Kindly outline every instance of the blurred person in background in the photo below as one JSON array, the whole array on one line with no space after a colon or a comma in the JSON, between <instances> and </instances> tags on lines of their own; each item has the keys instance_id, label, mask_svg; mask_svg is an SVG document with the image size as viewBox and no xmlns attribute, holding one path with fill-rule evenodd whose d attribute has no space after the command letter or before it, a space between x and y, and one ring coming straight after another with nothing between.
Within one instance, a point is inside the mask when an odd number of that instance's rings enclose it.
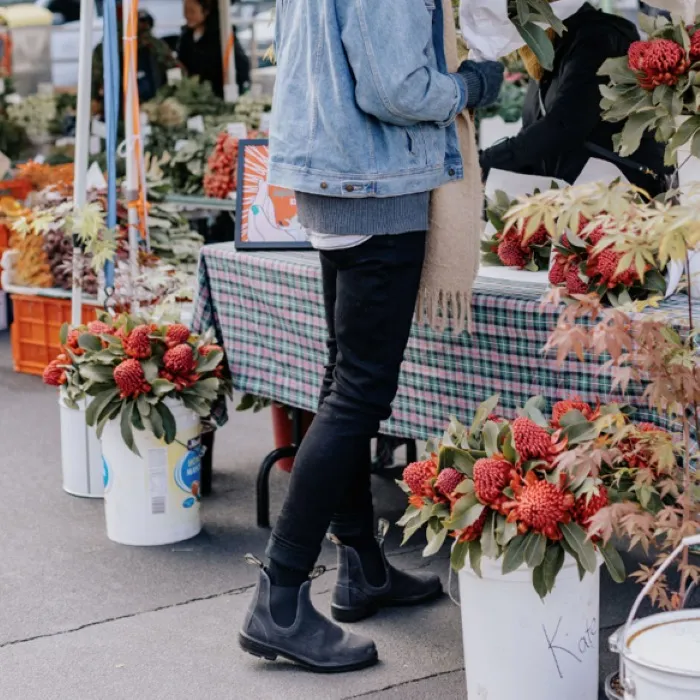
<instances>
[{"instance_id":1,"label":"blurred person in background","mask_svg":"<svg viewBox=\"0 0 700 700\"><path fill-rule=\"evenodd\" d=\"M184 13L186 24L182 30L177 50L178 58L190 76L198 76L201 81L209 82L215 95L224 98L224 65L221 42L219 9L217 0L184 0ZM237 39L234 31L234 56L237 85L241 94L246 90L250 81L250 61Z\"/></svg>"},{"instance_id":2,"label":"blurred person in background","mask_svg":"<svg viewBox=\"0 0 700 700\"><path fill-rule=\"evenodd\" d=\"M598 70L607 59L626 55L631 43L640 39L637 28L629 21L597 9L583 0L569 0L555 3L552 8L556 13L561 6L566 5L575 11L563 20L566 30L560 38L552 30L548 32L554 44L555 56L552 71L545 70L529 46L521 47L519 54L531 79L523 108L523 128L515 137L504 139L482 152L480 160L485 179L492 168L521 173L557 178L573 184L591 157L608 161L618 166L628 180L655 196L668 189L668 173L664 165L664 144L656 142L652 133L645 134L637 151L628 158L622 158L614 152L613 137L621 131L624 124L607 122L602 119L600 86L607 80L598 75Z\"/></svg>"},{"instance_id":3,"label":"blurred person in background","mask_svg":"<svg viewBox=\"0 0 700 700\"><path fill-rule=\"evenodd\" d=\"M138 17L138 56L137 77L139 100L145 102L153 98L161 87L167 84L167 71L178 66L176 59L167 43L153 35L154 20L146 10L139 10ZM92 78L92 92L93 100L97 102L97 111L101 111L104 96L103 51L102 42L95 49L93 55ZM123 60L123 11L122 2L118 0L117 5L117 12L119 53L120 67Z\"/></svg>"}]
</instances>

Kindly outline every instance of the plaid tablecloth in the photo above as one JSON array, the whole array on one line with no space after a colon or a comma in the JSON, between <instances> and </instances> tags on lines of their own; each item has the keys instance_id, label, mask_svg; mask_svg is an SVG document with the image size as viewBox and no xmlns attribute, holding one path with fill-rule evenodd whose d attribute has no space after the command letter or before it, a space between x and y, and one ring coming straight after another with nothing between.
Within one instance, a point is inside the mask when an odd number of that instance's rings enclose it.
<instances>
[{"instance_id":1,"label":"plaid tablecloth","mask_svg":"<svg viewBox=\"0 0 700 700\"><path fill-rule=\"evenodd\" d=\"M550 402L576 395L587 401L623 400L637 406L637 420L659 420L641 404L641 386L631 386L624 398L612 394L609 376L601 371L599 363L571 361L559 369L552 357L544 357L542 349L557 318L556 308L541 309L542 285L480 278L474 291L474 334L439 334L424 326L415 326L407 349L392 417L382 429L383 433L404 438L422 439L441 434L450 415L469 421L476 406L496 392L501 394L501 412L509 417L533 395L543 395ZM321 273L318 255L313 252L236 252L232 244L204 246L200 260L198 297L195 307L195 327L198 331L213 325L226 350L236 389L303 409L315 410L325 355Z\"/></svg>"}]
</instances>

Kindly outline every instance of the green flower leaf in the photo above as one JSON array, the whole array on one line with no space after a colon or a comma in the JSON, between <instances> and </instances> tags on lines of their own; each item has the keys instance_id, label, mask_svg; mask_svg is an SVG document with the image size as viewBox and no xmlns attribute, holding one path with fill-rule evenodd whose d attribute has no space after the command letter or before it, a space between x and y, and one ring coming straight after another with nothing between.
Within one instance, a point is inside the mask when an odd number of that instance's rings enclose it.
<instances>
[{"instance_id":1,"label":"green flower leaf","mask_svg":"<svg viewBox=\"0 0 700 700\"><path fill-rule=\"evenodd\" d=\"M199 373L203 373L213 371L222 361L224 356L223 351L218 350L210 352L206 357L201 357L198 362L196 370Z\"/></svg>"},{"instance_id":2,"label":"green flower leaf","mask_svg":"<svg viewBox=\"0 0 700 700\"><path fill-rule=\"evenodd\" d=\"M483 429L485 449L489 457L498 452L498 443L499 427L494 421L487 421Z\"/></svg>"},{"instance_id":3,"label":"green flower leaf","mask_svg":"<svg viewBox=\"0 0 700 700\"><path fill-rule=\"evenodd\" d=\"M453 570L457 572L464 568L465 563L469 550L469 543L456 541L452 548L450 560Z\"/></svg>"},{"instance_id":4,"label":"green flower leaf","mask_svg":"<svg viewBox=\"0 0 700 700\"><path fill-rule=\"evenodd\" d=\"M516 25L518 32L525 42L533 51L542 67L546 70L551 71L553 67L554 57L554 47L545 30L532 22L528 22L523 25Z\"/></svg>"},{"instance_id":5,"label":"green flower leaf","mask_svg":"<svg viewBox=\"0 0 700 700\"><path fill-rule=\"evenodd\" d=\"M169 408L163 403L158 403L155 407L157 412L159 413L162 419L164 433L164 437L166 444L170 444L175 440L177 428L175 419Z\"/></svg>"},{"instance_id":6,"label":"green flower leaf","mask_svg":"<svg viewBox=\"0 0 700 700\"><path fill-rule=\"evenodd\" d=\"M584 570L590 573L595 573L598 567L595 549L594 545L588 540L585 531L577 524L572 522L565 524L560 524L560 528L567 544L576 554L577 558Z\"/></svg>"},{"instance_id":7,"label":"green flower leaf","mask_svg":"<svg viewBox=\"0 0 700 700\"><path fill-rule=\"evenodd\" d=\"M514 572L525 563L525 555L527 540L527 535L517 535L505 548L502 569L504 575Z\"/></svg>"},{"instance_id":8,"label":"green flower leaf","mask_svg":"<svg viewBox=\"0 0 700 700\"><path fill-rule=\"evenodd\" d=\"M89 404L86 411L86 423L90 426L94 426L98 423L98 418L103 412L114 398L118 397L118 390L115 388L110 388L96 395L94 399Z\"/></svg>"},{"instance_id":9,"label":"green flower leaf","mask_svg":"<svg viewBox=\"0 0 700 700\"><path fill-rule=\"evenodd\" d=\"M483 554L487 557L496 560L500 554L500 549L498 545L496 534L496 517L497 515L495 511L491 511L487 518L481 538L481 546Z\"/></svg>"},{"instance_id":10,"label":"green flower leaf","mask_svg":"<svg viewBox=\"0 0 700 700\"><path fill-rule=\"evenodd\" d=\"M476 540L469 543L469 558L470 566L476 575L481 579L481 568L482 548L479 540Z\"/></svg>"},{"instance_id":11,"label":"green flower leaf","mask_svg":"<svg viewBox=\"0 0 700 700\"><path fill-rule=\"evenodd\" d=\"M96 336L89 333L83 333L79 336L78 343L79 347L84 349L88 351L97 352L102 349L102 343L99 337Z\"/></svg>"},{"instance_id":12,"label":"green flower leaf","mask_svg":"<svg viewBox=\"0 0 700 700\"><path fill-rule=\"evenodd\" d=\"M626 579L626 570L625 565L620 555L611 542L608 542L606 545L599 547L599 549L612 579L617 583L624 583Z\"/></svg>"},{"instance_id":13,"label":"green flower leaf","mask_svg":"<svg viewBox=\"0 0 700 700\"><path fill-rule=\"evenodd\" d=\"M429 527L426 532L428 543L423 551L423 556L426 557L436 554L441 548L447 536L447 529L442 528L436 533Z\"/></svg>"},{"instance_id":14,"label":"green flower leaf","mask_svg":"<svg viewBox=\"0 0 700 700\"><path fill-rule=\"evenodd\" d=\"M155 380L151 383L152 390L155 395L161 397L171 392L175 389L175 384L167 380L159 378Z\"/></svg>"},{"instance_id":15,"label":"green flower leaf","mask_svg":"<svg viewBox=\"0 0 700 700\"><path fill-rule=\"evenodd\" d=\"M127 401L123 406L121 413L121 421L120 425L122 438L129 449L138 456L141 456L135 444L132 425L132 419L135 403L132 401Z\"/></svg>"}]
</instances>

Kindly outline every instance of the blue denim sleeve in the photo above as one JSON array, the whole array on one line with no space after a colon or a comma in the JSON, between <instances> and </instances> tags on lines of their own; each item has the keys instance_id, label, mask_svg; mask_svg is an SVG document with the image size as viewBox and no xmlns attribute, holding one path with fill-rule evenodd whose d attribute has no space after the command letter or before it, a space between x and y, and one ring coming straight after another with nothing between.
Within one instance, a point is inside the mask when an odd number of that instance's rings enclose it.
<instances>
[{"instance_id":1,"label":"blue denim sleeve","mask_svg":"<svg viewBox=\"0 0 700 700\"><path fill-rule=\"evenodd\" d=\"M356 81L355 98L359 108L382 121L399 126L409 126L421 122L435 122L446 127L466 105L466 92L456 76L445 74L430 66L428 56L433 40L432 17L425 0L341 0L336 6L341 26L342 41Z\"/></svg>"}]
</instances>

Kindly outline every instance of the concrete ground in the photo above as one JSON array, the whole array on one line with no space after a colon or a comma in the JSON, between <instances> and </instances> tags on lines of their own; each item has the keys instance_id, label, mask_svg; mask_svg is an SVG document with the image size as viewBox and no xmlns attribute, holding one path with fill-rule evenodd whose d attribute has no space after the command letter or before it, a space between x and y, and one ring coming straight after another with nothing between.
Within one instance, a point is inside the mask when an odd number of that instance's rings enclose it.
<instances>
[{"instance_id":1,"label":"concrete ground","mask_svg":"<svg viewBox=\"0 0 700 700\"><path fill-rule=\"evenodd\" d=\"M422 609L387 611L357 626L357 630L376 639L382 664L357 674L326 677L309 675L288 664L263 662L240 652L235 641L257 572L242 560L246 551L262 556L268 533L255 527L254 482L257 465L273 444L267 414L239 414L216 436L214 493L203 505L204 533L187 543L157 548L130 548L111 543L106 539L101 502L70 497L61 490L57 395L37 378L13 373L8 335L0 332L0 473L5 483L0 511L0 699L7 700L236 700L240 698L273 698L410 700L465 697L459 611L448 598ZM634 590L615 586L603 579L601 645L626 616ZM389 548L393 561L404 568L426 567L447 577L447 554L424 561L417 546L399 549L395 530ZM403 494L388 480L376 479L376 503L380 515L395 521L404 507ZM335 563L330 544L321 557L331 571L314 583L314 603L327 610ZM272 476L272 514L278 513L288 477L278 470ZM614 658L606 652L601 658L603 675L614 666Z\"/></svg>"}]
</instances>

